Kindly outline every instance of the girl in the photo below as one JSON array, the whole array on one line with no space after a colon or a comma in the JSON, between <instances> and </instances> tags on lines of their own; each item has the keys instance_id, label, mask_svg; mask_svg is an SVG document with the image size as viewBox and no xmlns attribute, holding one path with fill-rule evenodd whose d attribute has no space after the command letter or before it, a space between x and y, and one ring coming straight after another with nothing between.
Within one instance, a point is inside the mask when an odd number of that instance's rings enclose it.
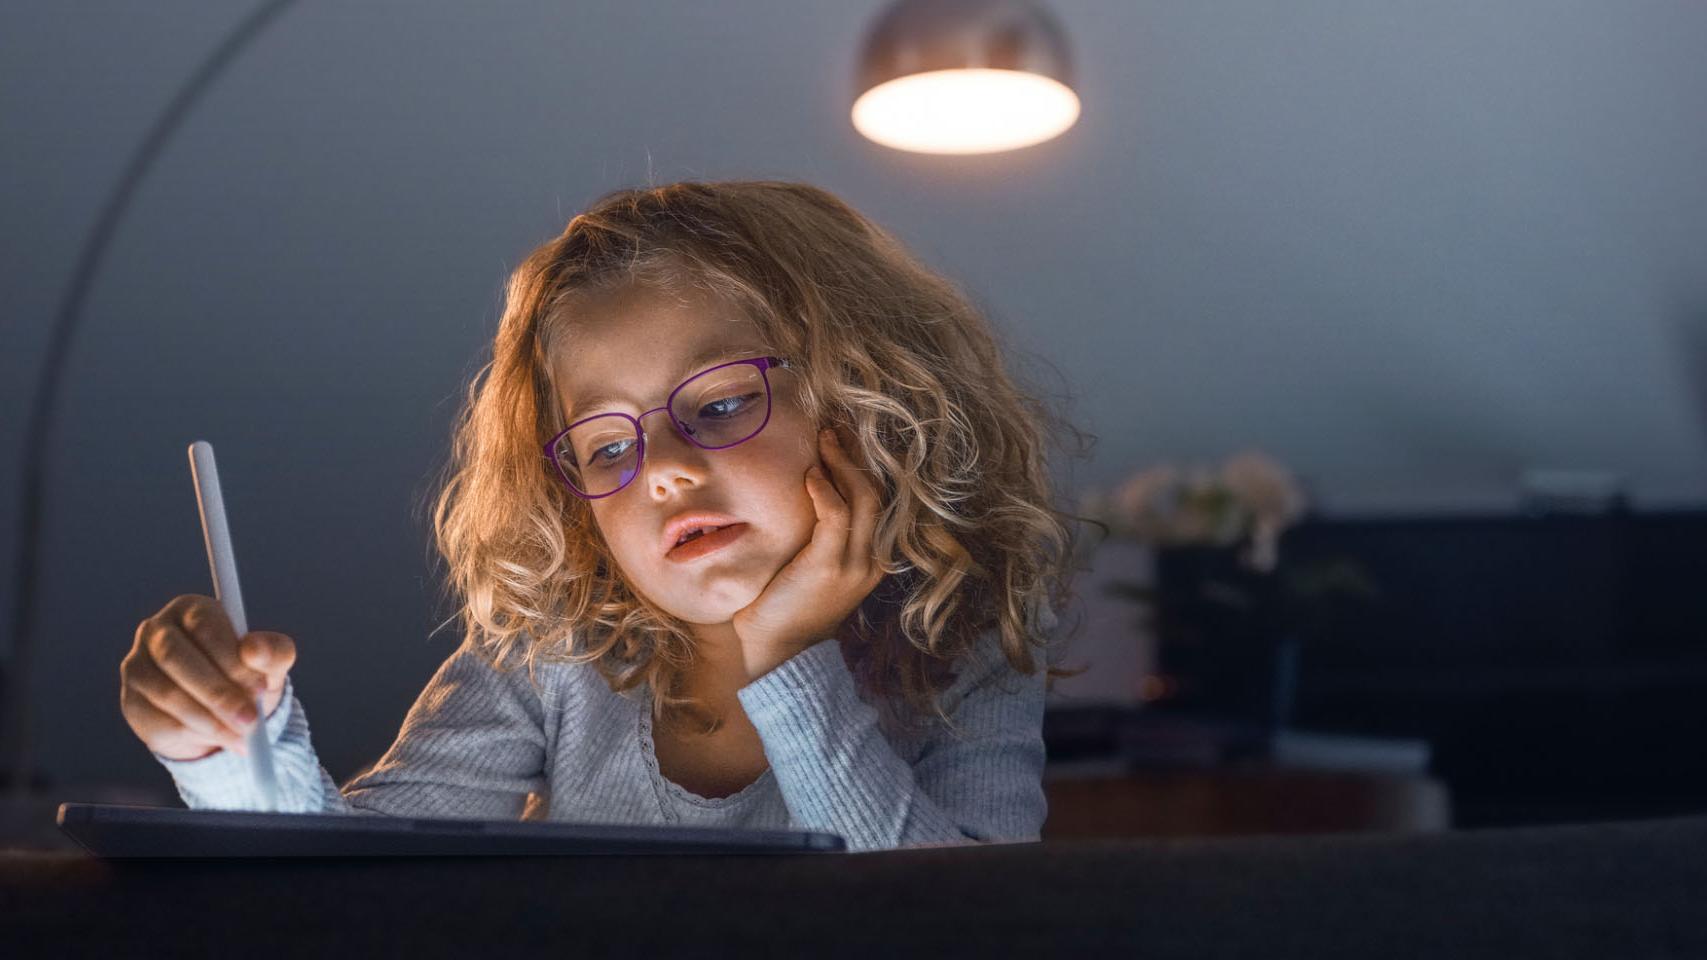
<instances>
[{"instance_id":1,"label":"girl","mask_svg":"<svg viewBox=\"0 0 1707 960\"><path fill-rule=\"evenodd\" d=\"M823 190L790 182L686 182L607 195L531 254L512 276L490 363L474 375L433 519L466 636L412 706L392 747L341 788L319 764L288 675L296 645L283 634L256 631L238 639L213 599L186 594L143 622L122 668L124 714L193 808L257 806L242 744L261 690L284 810L805 829L841 834L851 850L1038 838L1044 820L1042 714L1047 683L1066 675L1042 657L1070 591L1074 538L1052 508L1044 441L1069 431L1009 379L988 324L955 287L914 260L893 237Z\"/></svg>"}]
</instances>

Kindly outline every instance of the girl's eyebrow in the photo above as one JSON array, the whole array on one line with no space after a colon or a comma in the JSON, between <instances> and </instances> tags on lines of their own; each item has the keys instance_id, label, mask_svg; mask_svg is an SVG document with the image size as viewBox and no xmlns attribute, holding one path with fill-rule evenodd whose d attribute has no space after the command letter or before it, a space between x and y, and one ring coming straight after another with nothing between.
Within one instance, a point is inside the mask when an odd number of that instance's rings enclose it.
<instances>
[{"instance_id":1,"label":"girl's eyebrow","mask_svg":"<svg viewBox=\"0 0 1707 960\"><path fill-rule=\"evenodd\" d=\"M719 345L704 349L685 360L675 372L674 380L677 385L689 376L717 363L767 355L771 352L763 346L737 346ZM613 393L598 393L583 399L572 399L569 414L571 420L578 419L578 413L600 408L618 403L625 398Z\"/></svg>"}]
</instances>

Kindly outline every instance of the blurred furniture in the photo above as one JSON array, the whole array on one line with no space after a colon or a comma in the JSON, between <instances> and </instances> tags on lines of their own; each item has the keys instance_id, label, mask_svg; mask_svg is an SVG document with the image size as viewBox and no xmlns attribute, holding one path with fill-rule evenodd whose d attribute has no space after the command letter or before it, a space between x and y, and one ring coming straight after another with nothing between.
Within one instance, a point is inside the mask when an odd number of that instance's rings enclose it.
<instances>
[{"instance_id":1,"label":"blurred furniture","mask_svg":"<svg viewBox=\"0 0 1707 960\"><path fill-rule=\"evenodd\" d=\"M1699 748L1707 714L1707 592L1701 588L1701 547L1707 543L1707 510L1528 516L1517 513L1318 521L1289 530L1280 546L1283 556L1303 561L1354 556L1383 589L1379 601L1302 638L1294 719L1300 726L1425 739L1433 749L1431 773L1451 784L1455 825L1469 827L1664 816L1707 808L1707 752Z\"/></svg>"},{"instance_id":2,"label":"blurred furniture","mask_svg":"<svg viewBox=\"0 0 1707 960\"><path fill-rule=\"evenodd\" d=\"M1335 604L1274 633L1297 640L1287 720L1296 727L1426 743L1430 752L1427 774L1451 785L1453 825L1475 827L1684 815L1707 807L1707 751L1700 749L1700 732L1707 726L1707 592L1701 589L1701 547L1707 543L1707 510L1615 511L1593 515L1519 513L1311 519L1287 531L1280 545L1282 567L1296 571L1353 566L1378 588L1369 602ZM1142 707L1148 715L1261 715L1260 685L1228 682L1261 670L1241 672L1241 636L1206 635L1193 656L1160 655L1188 673L1149 680L1158 697Z\"/></svg>"},{"instance_id":3,"label":"blurred furniture","mask_svg":"<svg viewBox=\"0 0 1707 960\"><path fill-rule=\"evenodd\" d=\"M61 853L0 857L0 902L8 956L514 956L803 955L817 957L929 956L1070 956L1323 958L1655 958L1707 957L1707 816L1677 819L1432 833L1046 842L806 856L636 857L104 862Z\"/></svg>"},{"instance_id":4,"label":"blurred furniture","mask_svg":"<svg viewBox=\"0 0 1707 960\"><path fill-rule=\"evenodd\" d=\"M1427 741L1272 728L1236 718L1180 715L1113 705L1046 708L1043 733L1049 758L1043 786L1049 806L1043 838L1177 836L1359 832L1423 832L1449 829L1453 821L1448 785L1430 775L1431 753Z\"/></svg>"}]
</instances>

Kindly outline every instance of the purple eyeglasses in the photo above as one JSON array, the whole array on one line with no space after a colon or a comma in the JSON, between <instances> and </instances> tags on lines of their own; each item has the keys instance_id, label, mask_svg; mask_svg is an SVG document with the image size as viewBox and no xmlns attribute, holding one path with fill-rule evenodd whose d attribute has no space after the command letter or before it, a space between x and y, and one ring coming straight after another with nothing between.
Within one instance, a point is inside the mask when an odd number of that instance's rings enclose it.
<instances>
[{"instance_id":1,"label":"purple eyeglasses","mask_svg":"<svg viewBox=\"0 0 1707 960\"><path fill-rule=\"evenodd\" d=\"M720 364L699 372L672 390L666 404L635 416L619 412L599 414L573 422L544 445L544 452L560 478L576 496L590 500L609 496L626 487L640 472L645 453L645 433L640 422L651 413L666 411L679 434L702 449L723 449L753 438L769 423L772 393L766 372L772 368L795 369L791 360L773 356L762 356Z\"/></svg>"}]
</instances>

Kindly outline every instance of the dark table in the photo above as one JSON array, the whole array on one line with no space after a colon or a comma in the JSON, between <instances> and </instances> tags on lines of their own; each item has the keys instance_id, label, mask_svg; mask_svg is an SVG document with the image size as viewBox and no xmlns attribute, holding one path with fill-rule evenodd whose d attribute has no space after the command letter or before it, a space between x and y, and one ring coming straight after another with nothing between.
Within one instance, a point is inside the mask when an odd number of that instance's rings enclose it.
<instances>
[{"instance_id":1,"label":"dark table","mask_svg":"<svg viewBox=\"0 0 1707 960\"><path fill-rule=\"evenodd\" d=\"M483 957L753 953L878 957L902 948L939 955L1118 955L1140 957L1583 957L1588 958L1707 957L1707 815L1679 818L1431 833L1073 841L805 856L102 861L79 855L25 852L0 858L0 922L7 956L466 956Z\"/></svg>"}]
</instances>

